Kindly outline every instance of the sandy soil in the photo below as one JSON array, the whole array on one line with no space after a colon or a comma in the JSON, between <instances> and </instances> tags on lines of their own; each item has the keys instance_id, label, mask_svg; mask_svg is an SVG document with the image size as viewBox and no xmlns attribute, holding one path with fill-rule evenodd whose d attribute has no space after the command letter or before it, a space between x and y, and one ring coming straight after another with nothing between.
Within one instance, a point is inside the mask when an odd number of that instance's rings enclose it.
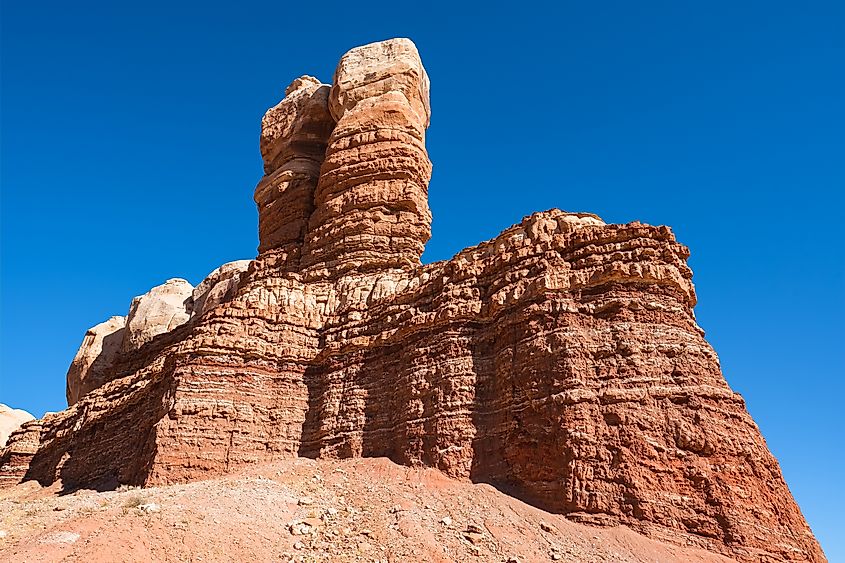
<instances>
[{"instance_id":1,"label":"sandy soil","mask_svg":"<svg viewBox=\"0 0 845 563\"><path fill-rule=\"evenodd\" d=\"M30 562L51 561L119 562L128 561L266 561L283 562L334 561L399 562L409 561L444 562L461 561L526 563L535 561L686 562L725 562L729 559L698 549L667 544L647 538L624 527L597 528L570 522L561 516L547 513L506 495L490 486L451 480L435 470L405 468L384 459L319 460L299 459L251 468L237 475L189 484L143 489L125 488L104 492L85 490L60 495L60 487L42 488L32 481L0 492L0 561Z\"/></svg>"}]
</instances>

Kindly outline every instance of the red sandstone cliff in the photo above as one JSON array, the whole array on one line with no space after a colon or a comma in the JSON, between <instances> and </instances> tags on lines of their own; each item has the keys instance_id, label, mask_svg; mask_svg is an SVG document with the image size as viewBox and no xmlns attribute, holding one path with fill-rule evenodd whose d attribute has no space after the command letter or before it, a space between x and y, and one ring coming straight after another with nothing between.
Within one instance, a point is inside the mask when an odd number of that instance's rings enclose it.
<instances>
[{"instance_id":1,"label":"red sandstone cliff","mask_svg":"<svg viewBox=\"0 0 845 563\"><path fill-rule=\"evenodd\" d=\"M68 376L69 409L22 426L3 453L0 476L7 485L32 478L46 484L60 479L67 487L113 483L162 484L223 474L248 464L294 457L387 457L402 464L434 466L453 477L494 484L535 505L590 524L623 524L657 539L686 543L743 560L824 561L823 555L741 397L729 388L694 316L695 296L685 249L667 228L639 224L607 225L595 216L553 210L534 214L492 240L463 251L450 260L422 266L420 257L431 230L426 191L431 170L424 143L429 120L428 77L411 41L393 40L353 49L341 59L332 87L302 76L262 121L261 147L266 175L254 192L259 211L260 255L225 277L225 285L205 307L205 293L185 288L164 304L146 301L150 316L129 312L138 322L90 332Z\"/></svg>"}]
</instances>

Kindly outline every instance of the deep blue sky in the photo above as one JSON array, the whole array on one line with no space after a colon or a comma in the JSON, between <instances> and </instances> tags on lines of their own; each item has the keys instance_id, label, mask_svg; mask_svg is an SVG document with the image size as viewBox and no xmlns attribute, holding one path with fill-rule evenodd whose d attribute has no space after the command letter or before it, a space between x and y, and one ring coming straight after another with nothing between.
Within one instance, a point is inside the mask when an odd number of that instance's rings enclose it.
<instances>
[{"instance_id":1,"label":"deep blue sky","mask_svg":"<svg viewBox=\"0 0 845 563\"><path fill-rule=\"evenodd\" d=\"M196 283L221 262L254 257L257 241L253 189L262 172L258 146L260 119L293 78L308 72L328 82L339 56L354 45L404 35L416 41L432 81L432 121L427 144L435 167L429 195L435 223L425 260L439 260L493 235L532 212L553 207L594 212L611 222L641 221L672 226L681 242L690 246L699 302L697 317L720 356L727 381L744 396L801 507L832 561L845 560L842 532L843 483L843 332L845 276L842 193L845 183L845 6L842 2L567 2L555 7L516 2L500 8L493 4L391 2L384 5L344 3L28 2L2 2L2 327L0 402L41 414L64 407L64 374L87 328L115 314L125 314L132 297L173 276Z\"/></svg>"}]
</instances>

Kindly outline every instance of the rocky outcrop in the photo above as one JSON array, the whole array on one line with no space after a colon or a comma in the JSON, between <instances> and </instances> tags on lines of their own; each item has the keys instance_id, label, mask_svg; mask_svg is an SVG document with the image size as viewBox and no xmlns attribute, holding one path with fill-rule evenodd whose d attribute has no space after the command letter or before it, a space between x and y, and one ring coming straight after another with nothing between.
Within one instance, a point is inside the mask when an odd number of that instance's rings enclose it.
<instances>
[{"instance_id":1,"label":"rocky outcrop","mask_svg":"<svg viewBox=\"0 0 845 563\"><path fill-rule=\"evenodd\" d=\"M195 318L201 316L218 305L233 298L237 290L241 275L247 270L251 262L250 260L240 260L227 263L212 271L192 292L191 317Z\"/></svg>"},{"instance_id":2,"label":"rocky outcrop","mask_svg":"<svg viewBox=\"0 0 845 563\"><path fill-rule=\"evenodd\" d=\"M309 218L314 210L314 192L317 185L329 137L335 124L328 110L329 87L309 76L304 76L295 80L286 90L284 99L276 106L267 111L263 119L260 148L264 163L265 175L256 187L254 196L259 216L259 252L274 250L280 253L295 266L298 262Z\"/></svg>"},{"instance_id":3,"label":"rocky outcrop","mask_svg":"<svg viewBox=\"0 0 845 563\"><path fill-rule=\"evenodd\" d=\"M123 352L130 352L139 348L160 334L166 333L188 321L192 306L193 286L184 279L175 278L167 280L164 284L154 287L145 294L133 299L127 316L125 334L123 341Z\"/></svg>"},{"instance_id":4,"label":"rocky outcrop","mask_svg":"<svg viewBox=\"0 0 845 563\"><path fill-rule=\"evenodd\" d=\"M89 329L85 335L79 349L70 366L66 376L66 394L68 405L72 405L78 401L81 396L98 387L110 379L110 371L118 356L122 352L125 333L126 317L120 316L114 316L107 320Z\"/></svg>"},{"instance_id":5,"label":"rocky outcrop","mask_svg":"<svg viewBox=\"0 0 845 563\"><path fill-rule=\"evenodd\" d=\"M128 317L116 316L88 330L66 376L67 384L66 392L68 405L73 405L84 395L114 379L116 374L115 368L121 356L140 348L160 335L168 333L191 320L196 320L208 311L234 297L242 273L248 269L251 261L241 260L227 263L215 269L195 288L184 279L172 279L133 300L130 306Z\"/></svg>"},{"instance_id":6,"label":"rocky outcrop","mask_svg":"<svg viewBox=\"0 0 845 563\"><path fill-rule=\"evenodd\" d=\"M609 226L594 215L553 210L534 214L496 237L440 263L418 264L430 219L425 199L430 168L423 143L428 118L428 80L410 41L395 40L358 48L343 57L330 91L308 78L295 82L273 117L265 117L262 151L272 173L297 160L307 170L294 182L257 195L262 247L221 303L183 324L155 322L170 328L138 347L125 347L109 371L109 380L65 411L26 426L3 454L0 478L76 484L100 482L150 484L196 479L279 458L383 456L404 464L434 466L453 477L491 483L537 505L595 525L623 524L651 536L748 560L822 561L824 557L740 396L729 388L692 312L696 301L686 247L677 242L669 228L634 223ZM320 122L311 144L287 143L284 132ZM328 143L310 203L319 138L328 131ZM298 225L275 239L277 212ZM312 104L324 104L337 124L326 125Z\"/></svg>"},{"instance_id":7,"label":"rocky outcrop","mask_svg":"<svg viewBox=\"0 0 845 563\"><path fill-rule=\"evenodd\" d=\"M10 435L17 430L25 422L35 419L30 413L20 409L13 409L4 404L0 404L0 449L5 446Z\"/></svg>"}]
</instances>

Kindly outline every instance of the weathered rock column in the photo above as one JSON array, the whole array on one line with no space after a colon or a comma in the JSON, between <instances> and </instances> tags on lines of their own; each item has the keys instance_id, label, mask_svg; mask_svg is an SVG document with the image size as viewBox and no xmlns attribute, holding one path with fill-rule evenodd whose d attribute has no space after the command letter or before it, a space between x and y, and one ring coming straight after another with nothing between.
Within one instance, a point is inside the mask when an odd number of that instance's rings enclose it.
<instances>
[{"instance_id":1,"label":"weathered rock column","mask_svg":"<svg viewBox=\"0 0 845 563\"><path fill-rule=\"evenodd\" d=\"M352 270L363 272L393 268L418 267L425 244L430 237L431 214L427 202L427 191L432 169L425 147L425 130L429 123L429 80L414 43L407 39L393 39L352 49L343 56L337 67L329 99L330 110L337 124L331 136L315 194L315 210L310 220L302 257L302 266L334 276Z\"/></svg>"},{"instance_id":2,"label":"weathered rock column","mask_svg":"<svg viewBox=\"0 0 845 563\"><path fill-rule=\"evenodd\" d=\"M296 268L308 220L314 208L313 199L327 145L334 123L328 108L329 87L311 76L303 76L293 81L286 90L285 97L279 104L267 111L263 118L260 147L264 163L265 175L256 188L254 197L259 213L259 253L278 249L285 254L285 263Z\"/></svg>"}]
</instances>

